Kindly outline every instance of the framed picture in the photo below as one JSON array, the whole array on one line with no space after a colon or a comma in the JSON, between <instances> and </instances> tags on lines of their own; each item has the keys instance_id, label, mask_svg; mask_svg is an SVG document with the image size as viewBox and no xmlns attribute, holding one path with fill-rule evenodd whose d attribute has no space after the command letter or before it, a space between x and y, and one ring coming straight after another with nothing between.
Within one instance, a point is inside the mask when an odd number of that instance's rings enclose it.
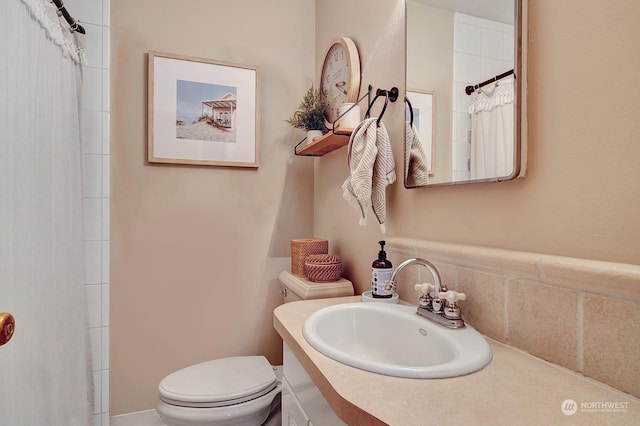
<instances>
[{"instance_id":1,"label":"framed picture","mask_svg":"<svg viewBox=\"0 0 640 426\"><path fill-rule=\"evenodd\" d=\"M412 105L413 111L413 124L417 130L425 152L428 156L429 168L429 174L433 175L434 169L433 165L434 151L434 143L433 143L435 131L434 125L435 105L433 92L408 89L406 95ZM411 119L409 111L407 111L405 120L410 121Z\"/></svg>"},{"instance_id":2,"label":"framed picture","mask_svg":"<svg viewBox=\"0 0 640 426\"><path fill-rule=\"evenodd\" d=\"M166 163L257 168L259 149L258 76L256 67L217 62L210 60L149 51L148 58L148 161L152 163Z\"/></svg>"}]
</instances>

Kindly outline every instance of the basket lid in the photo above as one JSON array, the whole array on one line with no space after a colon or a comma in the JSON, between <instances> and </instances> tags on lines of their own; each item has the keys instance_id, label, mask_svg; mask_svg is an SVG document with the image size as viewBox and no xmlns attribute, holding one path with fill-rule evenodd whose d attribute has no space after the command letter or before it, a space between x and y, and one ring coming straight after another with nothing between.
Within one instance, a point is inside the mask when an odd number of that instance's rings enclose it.
<instances>
[{"instance_id":1,"label":"basket lid","mask_svg":"<svg viewBox=\"0 0 640 426\"><path fill-rule=\"evenodd\" d=\"M318 254L314 255L310 255L305 258L305 264L322 265L326 265L337 264L342 263L341 257L339 255L327 254Z\"/></svg>"}]
</instances>

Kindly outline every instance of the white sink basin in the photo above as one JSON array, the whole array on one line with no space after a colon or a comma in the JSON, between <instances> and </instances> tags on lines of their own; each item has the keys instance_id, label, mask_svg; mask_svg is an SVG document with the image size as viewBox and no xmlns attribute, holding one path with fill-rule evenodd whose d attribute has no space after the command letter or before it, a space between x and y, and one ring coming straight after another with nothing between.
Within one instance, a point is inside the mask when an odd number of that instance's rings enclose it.
<instances>
[{"instance_id":1,"label":"white sink basin","mask_svg":"<svg viewBox=\"0 0 640 426\"><path fill-rule=\"evenodd\" d=\"M368 371L397 377L416 378L440 378L453 377L472 373L485 367L492 360L492 352L485 338L468 324L463 329L447 329L417 315L415 307L402 305L367 303L350 303L330 306L314 313L304 322L303 333L304 337L316 350L333 359L347 365Z\"/></svg>"}]
</instances>

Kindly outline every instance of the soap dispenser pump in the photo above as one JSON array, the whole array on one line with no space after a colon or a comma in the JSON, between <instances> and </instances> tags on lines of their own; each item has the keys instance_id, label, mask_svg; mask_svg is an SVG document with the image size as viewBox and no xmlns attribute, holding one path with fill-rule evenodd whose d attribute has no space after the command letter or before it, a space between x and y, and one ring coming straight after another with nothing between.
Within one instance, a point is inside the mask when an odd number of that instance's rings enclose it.
<instances>
[{"instance_id":1,"label":"soap dispenser pump","mask_svg":"<svg viewBox=\"0 0 640 426\"><path fill-rule=\"evenodd\" d=\"M392 264L386 257L386 253L384 249L386 242L384 241L379 241L380 246L380 250L378 254L378 258L372 263L372 296L375 298L391 298L393 294L388 290L386 288L391 279L393 271L392 268Z\"/></svg>"}]
</instances>

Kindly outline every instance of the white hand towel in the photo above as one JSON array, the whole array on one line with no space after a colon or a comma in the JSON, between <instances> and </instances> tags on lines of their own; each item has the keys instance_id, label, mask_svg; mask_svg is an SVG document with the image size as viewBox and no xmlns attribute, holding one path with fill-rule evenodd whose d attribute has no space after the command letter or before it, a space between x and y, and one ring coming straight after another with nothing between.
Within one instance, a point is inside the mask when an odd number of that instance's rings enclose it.
<instances>
[{"instance_id":1,"label":"white hand towel","mask_svg":"<svg viewBox=\"0 0 640 426\"><path fill-rule=\"evenodd\" d=\"M371 206L380 225L381 232L386 233L385 221L386 217L386 187L396 180L395 165L388 134L383 123L377 124L377 118L369 118L361 122L354 130L349 141L348 154L348 161L350 173L343 185L343 197L360 212L359 225L366 225L368 211Z\"/></svg>"},{"instance_id":2,"label":"white hand towel","mask_svg":"<svg viewBox=\"0 0 640 426\"><path fill-rule=\"evenodd\" d=\"M422 186L429 184L430 161L425 151L417 129L413 124L407 121L405 128L405 181L408 186Z\"/></svg>"}]
</instances>

